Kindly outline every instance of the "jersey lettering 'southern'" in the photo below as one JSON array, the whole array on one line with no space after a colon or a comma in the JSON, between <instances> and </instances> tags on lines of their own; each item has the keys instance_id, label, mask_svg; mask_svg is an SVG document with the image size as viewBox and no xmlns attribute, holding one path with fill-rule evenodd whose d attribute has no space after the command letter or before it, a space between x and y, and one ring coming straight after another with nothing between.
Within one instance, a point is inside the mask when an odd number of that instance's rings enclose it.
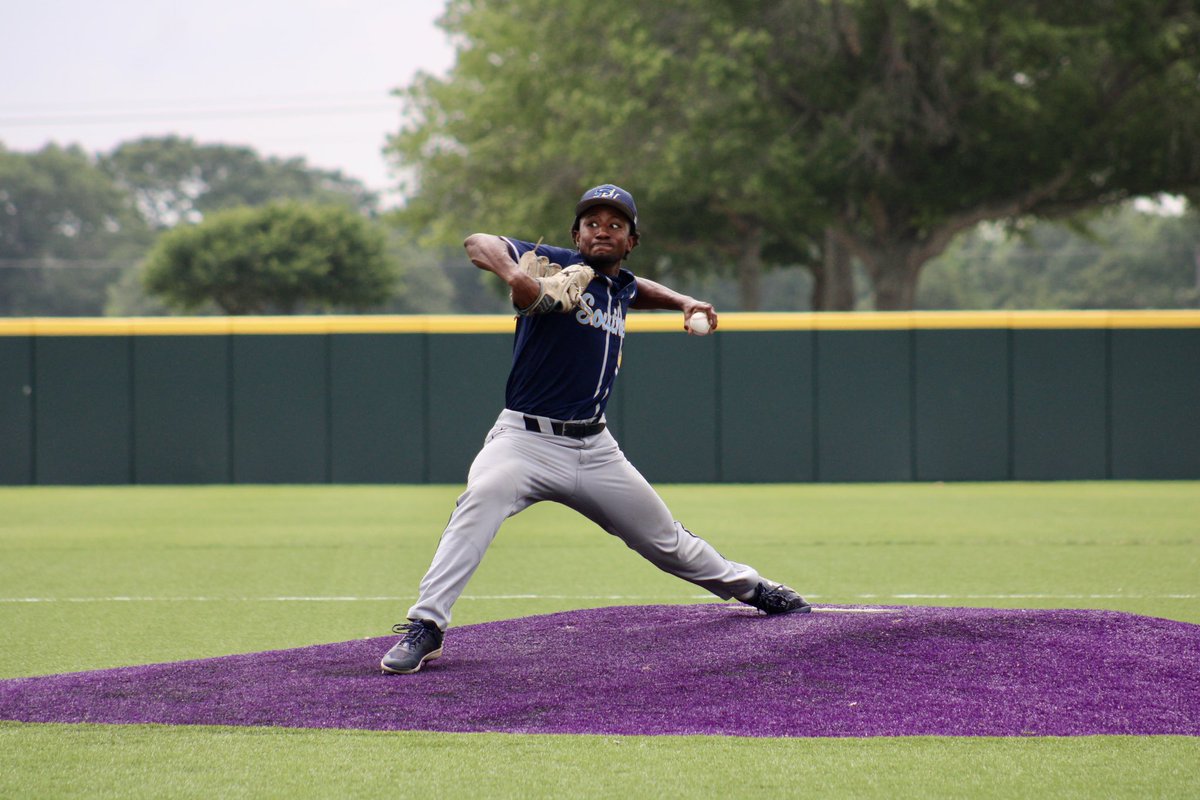
<instances>
[{"instance_id":1,"label":"jersey lettering 'southern'","mask_svg":"<svg viewBox=\"0 0 1200 800\"><path fill-rule=\"evenodd\" d=\"M629 270L621 269L614 279L598 273L583 294L583 306L571 313L551 313L526 316L518 319L514 343L512 367L506 389L506 407L513 410L560 420L594 420L603 415L619 368L627 311L637 292L636 278ZM585 263L578 251L542 245L536 251L562 267ZM535 247L533 243L505 238L514 260Z\"/></svg>"},{"instance_id":2,"label":"jersey lettering 'southern'","mask_svg":"<svg viewBox=\"0 0 1200 800\"><path fill-rule=\"evenodd\" d=\"M604 310L596 308L596 298L589 291L582 296L583 307L578 310L575 315L578 323L605 330L610 333L616 334L623 340L625 333L625 318L624 313L614 314Z\"/></svg>"}]
</instances>

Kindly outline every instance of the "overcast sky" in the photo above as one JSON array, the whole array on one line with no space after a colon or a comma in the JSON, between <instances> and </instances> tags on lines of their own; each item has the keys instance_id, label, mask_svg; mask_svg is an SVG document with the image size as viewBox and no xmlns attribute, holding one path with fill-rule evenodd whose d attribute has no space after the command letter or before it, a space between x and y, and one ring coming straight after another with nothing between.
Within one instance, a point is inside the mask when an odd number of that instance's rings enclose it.
<instances>
[{"instance_id":1,"label":"overcast sky","mask_svg":"<svg viewBox=\"0 0 1200 800\"><path fill-rule=\"evenodd\" d=\"M408 83L418 70L443 74L453 63L453 48L434 22L444 9L444 0L196 0L181 4L132 0L27 0L5 4L0 19L4 42L0 56L0 140L9 150L32 151L51 141L80 145L90 152L107 151L119 143L150 135L180 134L207 143L250 145L263 155L304 156L311 166L340 170L377 190L393 184L380 151L388 133L398 129L400 103L389 92Z\"/></svg>"}]
</instances>

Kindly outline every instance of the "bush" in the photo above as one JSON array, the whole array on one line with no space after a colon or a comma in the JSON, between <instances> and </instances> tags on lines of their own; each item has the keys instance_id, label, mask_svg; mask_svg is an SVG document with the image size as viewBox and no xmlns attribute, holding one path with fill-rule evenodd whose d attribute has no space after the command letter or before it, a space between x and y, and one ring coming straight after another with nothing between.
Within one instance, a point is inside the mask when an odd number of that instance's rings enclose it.
<instances>
[{"instance_id":1,"label":"bush","mask_svg":"<svg viewBox=\"0 0 1200 800\"><path fill-rule=\"evenodd\" d=\"M199 224L174 229L162 235L146 260L143 280L148 292L161 298L170 306L187 312L212 302L227 314L291 313L339 309L359 311L382 304L390 297L397 279L396 269L385 257L385 235L368 220L343 207L307 205L291 202L257 207L240 207L212 214Z\"/></svg>"}]
</instances>

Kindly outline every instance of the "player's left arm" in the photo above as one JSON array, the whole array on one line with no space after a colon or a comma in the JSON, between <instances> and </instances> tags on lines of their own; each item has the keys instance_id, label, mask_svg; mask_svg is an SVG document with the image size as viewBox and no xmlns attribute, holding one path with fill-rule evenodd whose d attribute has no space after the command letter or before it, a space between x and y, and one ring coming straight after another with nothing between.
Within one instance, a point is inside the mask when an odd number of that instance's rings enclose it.
<instances>
[{"instance_id":1,"label":"player's left arm","mask_svg":"<svg viewBox=\"0 0 1200 800\"><path fill-rule=\"evenodd\" d=\"M718 316L712 304L678 292L654 281L638 276L637 281L637 293L630 307L645 310L676 310L681 311L685 320L698 311L704 313L708 319L712 330L716 330L718 323Z\"/></svg>"}]
</instances>

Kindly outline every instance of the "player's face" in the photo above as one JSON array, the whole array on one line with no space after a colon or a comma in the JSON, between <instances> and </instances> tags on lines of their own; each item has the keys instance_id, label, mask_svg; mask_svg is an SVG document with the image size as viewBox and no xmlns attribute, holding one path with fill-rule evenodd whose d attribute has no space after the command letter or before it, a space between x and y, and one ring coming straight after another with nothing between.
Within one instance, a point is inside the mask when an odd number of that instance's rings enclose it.
<instances>
[{"instance_id":1,"label":"player's face","mask_svg":"<svg viewBox=\"0 0 1200 800\"><path fill-rule=\"evenodd\" d=\"M621 211L605 206L598 206L587 211L580 219L579 229L574 234L575 245L587 264L597 269L613 271L637 244L637 235L631 232L631 222Z\"/></svg>"}]
</instances>

